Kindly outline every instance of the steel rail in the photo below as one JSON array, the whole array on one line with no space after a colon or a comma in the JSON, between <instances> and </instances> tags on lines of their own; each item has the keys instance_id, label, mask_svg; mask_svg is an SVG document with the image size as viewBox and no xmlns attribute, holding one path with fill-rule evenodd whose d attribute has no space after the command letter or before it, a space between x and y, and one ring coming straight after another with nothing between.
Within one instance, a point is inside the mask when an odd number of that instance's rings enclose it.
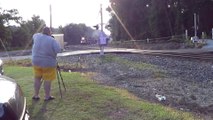
<instances>
[{"instance_id":1,"label":"steel rail","mask_svg":"<svg viewBox=\"0 0 213 120\"><path fill-rule=\"evenodd\" d=\"M177 52L145 52L141 54L153 55L162 56L174 57L185 58L195 59L209 61L213 61L213 52L204 52L198 53L190 52L186 53L188 52L185 53Z\"/></svg>"}]
</instances>

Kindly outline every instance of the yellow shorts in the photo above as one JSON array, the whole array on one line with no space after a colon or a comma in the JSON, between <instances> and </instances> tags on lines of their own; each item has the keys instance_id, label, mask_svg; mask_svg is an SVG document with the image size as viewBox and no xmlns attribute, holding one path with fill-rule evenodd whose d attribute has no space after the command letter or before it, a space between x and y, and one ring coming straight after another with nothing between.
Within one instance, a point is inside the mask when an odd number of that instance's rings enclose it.
<instances>
[{"instance_id":1,"label":"yellow shorts","mask_svg":"<svg viewBox=\"0 0 213 120\"><path fill-rule=\"evenodd\" d=\"M54 67L43 67L33 66L34 71L34 75L36 78L40 78L40 77L44 80L50 80L51 81L56 79L56 68Z\"/></svg>"}]
</instances>

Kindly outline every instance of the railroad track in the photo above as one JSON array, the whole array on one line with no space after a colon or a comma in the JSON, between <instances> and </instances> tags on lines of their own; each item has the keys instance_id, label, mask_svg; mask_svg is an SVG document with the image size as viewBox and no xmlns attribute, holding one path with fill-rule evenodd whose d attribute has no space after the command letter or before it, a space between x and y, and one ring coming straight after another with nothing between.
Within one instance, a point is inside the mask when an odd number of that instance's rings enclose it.
<instances>
[{"instance_id":1,"label":"railroad track","mask_svg":"<svg viewBox=\"0 0 213 120\"><path fill-rule=\"evenodd\" d=\"M134 53L138 54L151 55L162 56L175 57L184 58L197 59L202 60L209 61L213 60L213 51L207 50L192 49L174 50L148 50L130 49L123 49L117 48L119 49L113 48L109 48L111 49L106 49L105 51L106 55L108 53L125 54L123 53L130 54L134 54ZM79 50L66 53L62 54L61 56L77 55L88 54L99 54L100 50L96 50L98 49L94 50Z\"/></svg>"},{"instance_id":2,"label":"railroad track","mask_svg":"<svg viewBox=\"0 0 213 120\"><path fill-rule=\"evenodd\" d=\"M174 57L183 58L196 59L206 61L213 61L213 50L209 50L193 49L189 50L185 49L181 50L148 50L130 49L110 48L105 50L105 53L116 53L121 54L125 53L130 54L135 54L133 53L140 54L148 55L163 56ZM63 53L59 55L59 57L62 56L79 55L88 54L99 54L100 50L96 49L92 50L80 50L68 51ZM30 55L26 55L22 56L16 55L18 56L14 55L16 56L10 56L10 58L14 58L21 59L29 58L32 56ZM1 56L1 59L8 59L8 57Z\"/></svg>"},{"instance_id":3,"label":"railroad track","mask_svg":"<svg viewBox=\"0 0 213 120\"><path fill-rule=\"evenodd\" d=\"M207 50L203 49L190 49L174 50L146 50L130 49L117 49L113 50L113 49L111 50L106 50L106 53L125 53L129 54L134 53L148 55L164 56L173 57L186 58L202 60L209 61L213 61L213 50L205 49Z\"/></svg>"},{"instance_id":4,"label":"railroad track","mask_svg":"<svg viewBox=\"0 0 213 120\"><path fill-rule=\"evenodd\" d=\"M145 52L141 54L145 54L152 55L162 56L175 57L184 58L195 59L209 61L213 61L213 51L208 51L204 52L206 51L200 52L178 52L180 51L172 52L162 52L164 51L159 52L155 51L156 52Z\"/></svg>"},{"instance_id":5,"label":"railroad track","mask_svg":"<svg viewBox=\"0 0 213 120\"><path fill-rule=\"evenodd\" d=\"M213 50L209 50L195 49L190 49L174 50L146 50L130 49L111 49L104 51L107 53L118 53L123 54L121 53L134 54L132 53L140 54L149 55L162 56L175 57L184 58L195 59L209 61L213 61ZM96 50L95 54L97 54L97 51L99 50Z\"/></svg>"}]
</instances>

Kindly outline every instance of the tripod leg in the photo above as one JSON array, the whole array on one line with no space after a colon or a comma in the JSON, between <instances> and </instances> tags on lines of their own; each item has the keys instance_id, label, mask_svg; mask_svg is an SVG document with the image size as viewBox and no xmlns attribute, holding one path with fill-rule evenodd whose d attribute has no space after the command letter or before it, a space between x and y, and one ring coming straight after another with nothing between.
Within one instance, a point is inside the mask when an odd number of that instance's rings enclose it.
<instances>
[{"instance_id":1,"label":"tripod leg","mask_svg":"<svg viewBox=\"0 0 213 120\"><path fill-rule=\"evenodd\" d=\"M61 74L61 71L59 65L57 65L57 71L59 75L63 85L65 91L66 93L66 89L63 78Z\"/></svg>"},{"instance_id":2,"label":"tripod leg","mask_svg":"<svg viewBox=\"0 0 213 120\"><path fill-rule=\"evenodd\" d=\"M59 74L64 88L64 89L66 93L66 88L64 82L63 77L62 77L60 69L58 70L59 72Z\"/></svg>"},{"instance_id":3,"label":"tripod leg","mask_svg":"<svg viewBox=\"0 0 213 120\"><path fill-rule=\"evenodd\" d=\"M61 88L59 75L59 71L57 69L57 81L58 79L59 90L61 98L62 98L62 93Z\"/></svg>"}]
</instances>

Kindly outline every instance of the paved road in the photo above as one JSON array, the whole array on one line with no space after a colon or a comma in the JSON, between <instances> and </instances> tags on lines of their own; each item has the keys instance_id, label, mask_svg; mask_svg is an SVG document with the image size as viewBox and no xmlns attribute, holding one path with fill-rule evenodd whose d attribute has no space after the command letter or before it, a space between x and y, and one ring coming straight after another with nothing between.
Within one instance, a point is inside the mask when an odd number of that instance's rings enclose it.
<instances>
[{"instance_id":1,"label":"paved road","mask_svg":"<svg viewBox=\"0 0 213 120\"><path fill-rule=\"evenodd\" d=\"M203 46L202 50L203 49L213 49L213 40L211 39L209 39L205 42L207 42L207 45Z\"/></svg>"},{"instance_id":2,"label":"paved road","mask_svg":"<svg viewBox=\"0 0 213 120\"><path fill-rule=\"evenodd\" d=\"M91 49L89 50L83 50L67 51L63 52L58 54L58 57L70 56L73 55L88 54L99 54L100 52L100 50L98 49ZM138 53L150 51L151 50L141 50L133 49L117 48L107 48L103 51L106 53ZM4 61L5 60L14 60L27 59L31 59L31 55L15 56L9 55L11 56L7 55L9 56L3 56L0 58Z\"/></svg>"},{"instance_id":3,"label":"paved road","mask_svg":"<svg viewBox=\"0 0 213 120\"><path fill-rule=\"evenodd\" d=\"M144 50L134 49L118 48L107 48L103 51L106 53L135 53L144 54L152 52L167 52L171 53L171 52L188 53L192 53L197 52L195 53L209 52L209 51L213 52L213 40L211 41L210 42L211 46L207 45L208 46L204 48L206 49L186 49L170 50ZM67 51L63 52L59 54L58 53L58 57L69 56L73 55L88 54L99 54L100 52L100 50L98 49L92 49L88 50L83 50ZM14 56L11 55L10 57L9 55L7 56L0 57L3 61L10 60L14 60L27 59L31 59L31 55Z\"/></svg>"}]
</instances>

